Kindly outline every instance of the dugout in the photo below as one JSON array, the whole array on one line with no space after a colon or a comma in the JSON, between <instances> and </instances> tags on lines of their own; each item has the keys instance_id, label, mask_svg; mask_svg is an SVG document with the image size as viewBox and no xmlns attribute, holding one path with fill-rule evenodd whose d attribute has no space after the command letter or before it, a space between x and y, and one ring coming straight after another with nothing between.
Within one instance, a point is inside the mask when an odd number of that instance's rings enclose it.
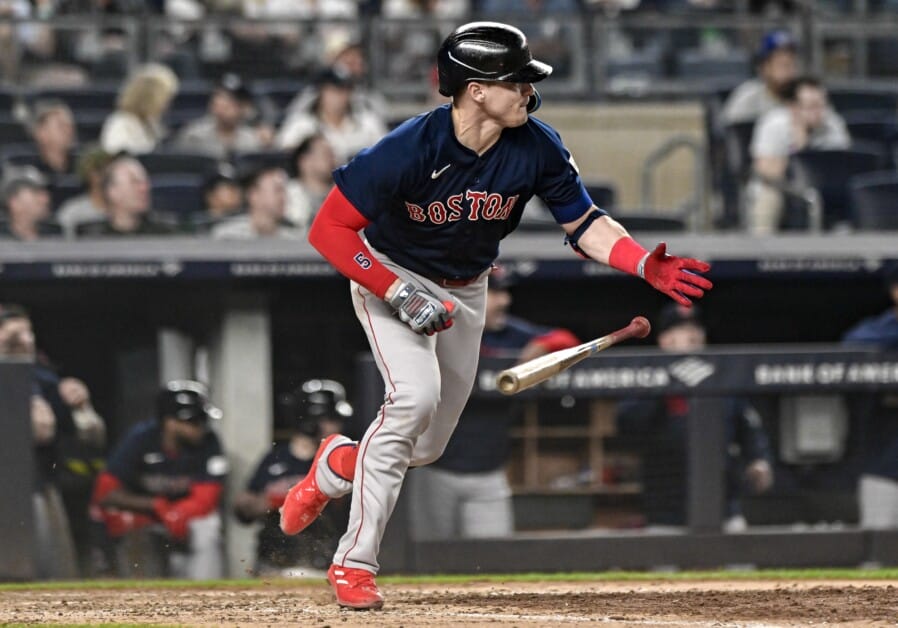
<instances>
[{"instance_id":1,"label":"dugout","mask_svg":"<svg viewBox=\"0 0 898 628\"><path fill-rule=\"evenodd\" d=\"M172 239L136 241L6 243L0 253L0 293L4 302L19 302L31 309L40 346L64 372L80 375L90 386L98 411L108 419L111 440L151 412L153 392L161 379L189 375L209 378L217 401L232 419L222 423L224 445L232 453L233 488L243 484L251 466L279 429L272 421L272 392L320 375L345 381L360 410L363 384L356 379L357 356L368 348L350 307L346 283L304 242L224 242ZM711 343L731 345L834 342L856 320L882 311L889 303L880 283L883 264L898 259L892 238L881 234L747 237L737 234L698 235L678 234L635 234L642 241L667 241L671 251L711 260L715 288L703 302ZM568 327L585 340L627 323L634 314L657 312L665 298L633 279L580 260L562 245L560 234L516 233L503 244L503 258L521 278L514 290L514 310L535 321ZM240 575L240 553L249 551L252 533L229 525L232 573ZM783 507L762 502L772 519ZM879 544L861 534L857 548ZM812 476L810 480L825 490L827 478ZM649 341L630 343L633 348L649 345Z\"/></svg>"}]
</instances>

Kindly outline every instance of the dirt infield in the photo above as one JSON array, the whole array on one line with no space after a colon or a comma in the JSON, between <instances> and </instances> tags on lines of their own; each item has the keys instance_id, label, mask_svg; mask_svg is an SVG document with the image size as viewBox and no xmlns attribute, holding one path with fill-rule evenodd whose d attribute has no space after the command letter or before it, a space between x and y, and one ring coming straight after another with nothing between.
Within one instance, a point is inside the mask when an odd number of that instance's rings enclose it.
<instances>
[{"instance_id":1,"label":"dirt infield","mask_svg":"<svg viewBox=\"0 0 898 628\"><path fill-rule=\"evenodd\" d=\"M0 623L54 623L58 624L143 623L170 625L246 625L338 627L530 626L587 625L620 626L805 626L809 625L872 626L898 626L898 581L807 582L770 582L742 581L738 582L646 582L504 583L488 582L441 585L388 584L381 586L388 601L382 611L362 612L338 609L326 584L274 582L254 587L26 590L7 591L0 594Z\"/></svg>"}]
</instances>

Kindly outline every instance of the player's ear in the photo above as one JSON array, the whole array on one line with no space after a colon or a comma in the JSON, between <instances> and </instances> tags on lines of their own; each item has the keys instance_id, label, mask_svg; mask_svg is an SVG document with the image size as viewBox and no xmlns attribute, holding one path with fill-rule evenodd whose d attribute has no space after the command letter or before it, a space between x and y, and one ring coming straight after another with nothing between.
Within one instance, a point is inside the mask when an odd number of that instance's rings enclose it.
<instances>
[{"instance_id":1,"label":"player's ear","mask_svg":"<svg viewBox=\"0 0 898 628\"><path fill-rule=\"evenodd\" d=\"M467 84L467 92L475 102L479 103L483 103L485 99L485 92L484 87L480 82L472 81Z\"/></svg>"}]
</instances>

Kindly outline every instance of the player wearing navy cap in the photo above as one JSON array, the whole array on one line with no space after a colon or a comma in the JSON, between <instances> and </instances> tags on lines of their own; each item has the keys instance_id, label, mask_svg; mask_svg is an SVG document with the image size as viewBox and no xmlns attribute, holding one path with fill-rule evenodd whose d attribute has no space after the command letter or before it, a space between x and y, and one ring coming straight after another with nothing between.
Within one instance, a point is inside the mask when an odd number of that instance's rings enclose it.
<instances>
[{"instance_id":1,"label":"player wearing navy cap","mask_svg":"<svg viewBox=\"0 0 898 628\"><path fill-rule=\"evenodd\" d=\"M341 539L328 575L339 605L360 609L379 608L384 603L374 579L380 542L408 467L425 465L440 457L469 395L475 378L484 319L487 274L498 253L499 241L516 228L528 199L538 194L567 234L567 242L580 254L646 279L650 284L685 305L711 287L711 282L697 274L710 268L703 262L666 255L664 243L649 254L615 221L593 205L556 130L529 115L539 106L539 97L532 84L550 76L551 67L532 58L524 34L513 26L481 21L458 27L443 43L438 54L440 91L453 102L411 119L334 172L335 186L316 217L308 239L351 283L352 301L385 382L385 403L357 447L341 434L323 440L307 477L291 490L281 510L281 529L295 535L314 520L330 499L353 491L348 530Z\"/></svg>"}]
</instances>

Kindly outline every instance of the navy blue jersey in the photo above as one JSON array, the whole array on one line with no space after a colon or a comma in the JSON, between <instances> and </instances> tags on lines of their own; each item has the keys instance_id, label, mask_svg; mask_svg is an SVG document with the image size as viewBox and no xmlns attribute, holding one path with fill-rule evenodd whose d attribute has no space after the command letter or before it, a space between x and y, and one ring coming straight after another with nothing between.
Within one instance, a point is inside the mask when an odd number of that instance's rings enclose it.
<instances>
[{"instance_id":1,"label":"navy blue jersey","mask_svg":"<svg viewBox=\"0 0 898 628\"><path fill-rule=\"evenodd\" d=\"M162 448L162 429L156 420L148 420L135 425L111 453L106 470L116 477L127 490L143 495L165 497L169 499L180 499L189 493L191 485L198 482L224 482L229 464L223 455L219 440L213 431L209 431L199 445L192 447L183 446L176 456Z\"/></svg>"},{"instance_id":2,"label":"navy blue jersey","mask_svg":"<svg viewBox=\"0 0 898 628\"><path fill-rule=\"evenodd\" d=\"M343 194L371 223L364 231L369 243L398 264L426 277L470 278L486 270L497 257L499 242L517 226L526 203L536 194L544 201L558 223L572 222L581 216L593 205L566 148L555 130L532 116L523 126L504 129L498 141L480 156L456 140L449 104L404 122L374 146L362 151L351 162L334 171L334 180Z\"/></svg>"},{"instance_id":3,"label":"navy blue jersey","mask_svg":"<svg viewBox=\"0 0 898 628\"><path fill-rule=\"evenodd\" d=\"M509 429L519 407L516 402L505 399L478 399L467 406L441 457L432 465L447 470L462 473L488 472L499 468L505 463L509 448ZM550 332L552 328L534 324L513 316L508 316L504 328L495 331L485 330L482 339L480 352L482 356L499 356L515 355L532 340Z\"/></svg>"},{"instance_id":4,"label":"navy blue jersey","mask_svg":"<svg viewBox=\"0 0 898 628\"><path fill-rule=\"evenodd\" d=\"M274 485L286 483L286 488L283 493L308 473L312 460L302 460L293 456L287 443L276 445L268 452L258 465L246 488L252 493L264 493Z\"/></svg>"},{"instance_id":5,"label":"navy blue jersey","mask_svg":"<svg viewBox=\"0 0 898 628\"><path fill-rule=\"evenodd\" d=\"M287 536L279 529L280 516L278 510L273 508L266 517L257 537L256 551L258 559L269 566L284 567L309 566L321 569L327 568L342 530L346 526L348 514L348 500L336 499L301 535ZM290 451L288 443L276 444L259 463L247 486L248 491L258 494L269 492L282 494L308 473L313 459L303 460L295 457Z\"/></svg>"}]
</instances>

